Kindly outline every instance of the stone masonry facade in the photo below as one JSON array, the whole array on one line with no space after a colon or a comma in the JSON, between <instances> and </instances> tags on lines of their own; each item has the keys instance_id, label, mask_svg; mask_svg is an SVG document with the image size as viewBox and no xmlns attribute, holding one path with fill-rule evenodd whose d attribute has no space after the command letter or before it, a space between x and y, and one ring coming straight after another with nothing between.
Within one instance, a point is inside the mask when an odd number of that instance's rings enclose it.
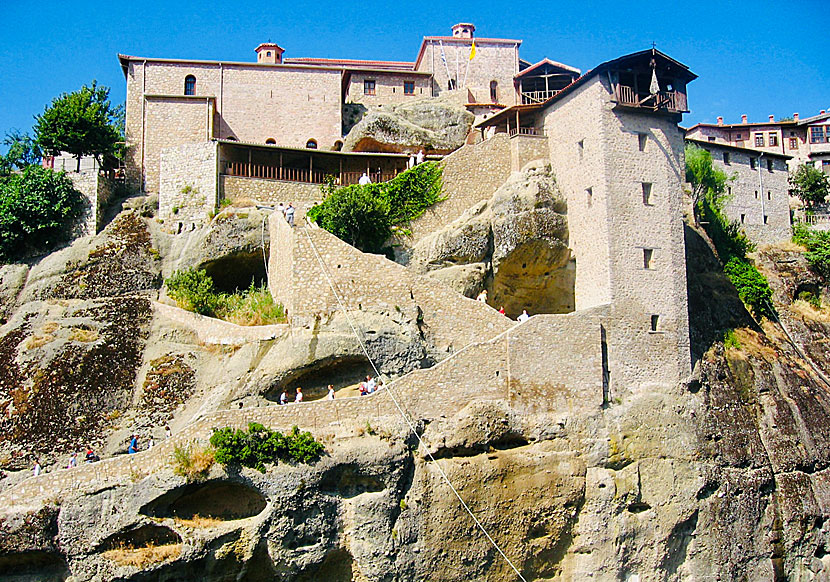
<instances>
[{"instance_id":1,"label":"stone masonry facade","mask_svg":"<svg viewBox=\"0 0 830 582\"><path fill-rule=\"evenodd\" d=\"M159 218L164 221L167 230L174 233L190 230L206 221L218 205L218 185L216 168L218 163L217 142L201 142L203 143L187 144L167 149L161 153L161 181L159 191Z\"/></svg>"}]
</instances>

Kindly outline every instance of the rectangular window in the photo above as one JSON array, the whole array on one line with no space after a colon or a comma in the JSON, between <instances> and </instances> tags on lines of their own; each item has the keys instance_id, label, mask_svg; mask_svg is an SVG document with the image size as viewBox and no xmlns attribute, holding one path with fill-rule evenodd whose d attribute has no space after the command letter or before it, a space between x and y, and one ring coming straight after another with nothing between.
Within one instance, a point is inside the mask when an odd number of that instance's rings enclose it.
<instances>
[{"instance_id":1,"label":"rectangular window","mask_svg":"<svg viewBox=\"0 0 830 582\"><path fill-rule=\"evenodd\" d=\"M745 219L746 215L742 213L740 216L740 220L741 224L745 223Z\"/></svg>"},{"instance_id":2,"label":"rectangular window","mask_svg":"<svg viewBox=\"0 0 830 582\"><path fill-rule=\"evenodd\" d=\"M412 81L404 81L404 94L407 95L414 95L415 91L415 83Z\"/></svg>"},{"instance_id":3,"label":"rectangular window","mask_svg":"<svg viewBox=\"0 0 830 582\"><path fill-rule=\"evenodd\" d=\"M647 143L647 134L643 133L638 133L638 139L639 151L645 151L645 150Z\"/></svg>"},{"instance_id":4,"label":"rectangular window","mask_svg":"<svg viewBox=\"0 0 830 582\"><path fill-rule=\"evenodd\" d=\"M583 159L584 151L584 140L582 140L577 143L578 148L578 152L580 161Z\"/></svg>"},{"instance_id":5,"label":"rectangular window","mask_svg":"<svg viewBox=\"0 0 830 582\"><path fill-rule=\"evenodd\" d=\"M376 95L376 80L364 80L364 95Z\"/></svg>"},{"instance_id":6,"label":"rectangular window","mask_svg":"<svg viewBox=\"0 0 830 582\"><path fill-rule=\"evenodd\" d=\"M778 144L778 137L776 133L772 132L768 133L769 146L777 146Z\"/></svg>"},{"instance_id":7,"label":"rectangular window","mask_svg":"<svg viewBox=\"0 0 830 582\"><path fill-rule=\"evenodd\" d=\"M727 186L727 195L731 196L732 194L732 188L731 186Z\"/></svg>"},{"instance_id":8,"label":"rectangular window","mask_svg":"<svg viewBox=\"0 0 830 582\"><path fill-rule=\"evenodd\" d=\"M742 134L739 133L735 135L735 141L743 141L743 139Z\"/></svg>"},{"instance_id":9,"label":"rectangular window","mask_svg":"<svg viewBox=\"0 0 830 582\"><path fill-rule=\"evenodd\" d=\"M822 163L822 169L825 174L830 174L830 160L823 160Z\"/></svg>"},{"instance_id":10,"label":"rectangular window","mask_svg":"<svg viewBox=\"0 0 830 582\"><path fill-rule=\"evenodd\" d=\"M798 142L797 138L793 137L789 139L789 149L794 150L798 149Z\"/></svg>"},{"instance_id":11,"label":"rectangular window","mask_svg":"<svg viewBox=\"0 0 830 582\"><path fill-rule=\"evenodd\" d=\"M768 191L768 200L771 200L771 191Z\"/></svg>"},{"instance_id":12,"label":"rectangular window","mask_svg":"<svg viewBox=\"0 0 830 582\"><path fill-rule=\"evenodd\" d=\"M652 195L652 183L642 182L642 189L643 203L646 205L651 205L653 204L651 199Z\"/></svg>"},{"instance_id":13,"label":"rectangular window","mask_svg":"<svg viewBox=\"0 0 830 582\"><path fill-rule=\"evenodd\" d=\"M758 199L758 193L757 189L754 193L755 197L755 199Z\"/></svg>"},{"instance_id":14,"label":"rectangular window","mask_svg":"<svg viewBox=\"0 0 830 582\"><path fill-rule=\"evenodd\" d=\"M643 265L644 269L649 270L653 269L653 265L654 249L643 248Z\"/></svg>"},{"instance_id":15,"label":"rectangular window","mask_svg":"<svg viewBox=\"0 0 830 582\"><path fill-rule=\"evenodd\" d=\"M650 318L650 331L653 332L658 332L659 330L659 314L652 314Z\"/></svg>"},{"instance_id":16,"label":"rectangular window","mask_svg":"<svg viewBox=\"0 0 830 582\"><path fill-rule=\"evenodd\" d=\"M586 191L586 196L587 206L588 208L592 207L592 202L593 197L592 188L587 188Z\"/></svg>"},{"instance_id":17,"label":"rectangular window","mask_svg":"<svg viewBox=\"0 0 830 582\"><path fill-rule=\"evenodd\" d=\"M768 224L768 217L769 216L765 215L763 217L763 222L765 225Z\"/></svg>"},{"instance_id":18,"label":"rectangular window","mask_svg":"<svg viewBox=\"0 0 830 582\"><path fill-rule=\"evenodd\" d=\"M767 162L767 169L770 173L774 171L774 164L772 159L768 159Z\"/></svg>"},{"instance_id":19,"label":"rectangular window","mask_svg":"<svg viewBox=\"0 0 830 582\"><path fill-rule=\"evenodd\" d=\"M723 155L723 160L724 164L729 165L730 165L730 156L729 152L724 152Z\"/></svg>"},{"instance_id":20,"label":"rectangular window","mask_svg":"<svg viewBox=\"0 0 830 582\"><path fill-rule=\"evenodd\" d=\"M750 168L754 170L755 169L756 169L757 158L753 157L750 157Z\"/></svg>"},{"instance_id":21,"label":"rectangular window","mask_svg":"<svg viewBox=\"0 0 830 582\"><path fill-rule=\"evenodd\" d=\"M755 146L758 147L764 147L765 143L764 135L761 133L756 133L755 136Z\"/></svg>"},{"instance_id":22,"label":"rectangular window","mask_svg":"<svg viewBox=\"0 0 830 582\"><path fill-rule=\"evenodd\" d=\"M822 126L811 127L811 138L810 140L812 144L820 143L824 143L824 127Z\"/></svg>"}]
</instances>

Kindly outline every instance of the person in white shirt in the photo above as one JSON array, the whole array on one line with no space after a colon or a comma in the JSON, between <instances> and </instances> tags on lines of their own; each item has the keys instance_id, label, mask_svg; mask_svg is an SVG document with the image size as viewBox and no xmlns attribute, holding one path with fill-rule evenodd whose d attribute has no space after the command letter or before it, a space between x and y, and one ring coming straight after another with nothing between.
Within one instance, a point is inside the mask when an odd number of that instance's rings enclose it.
<instances>
[{"instance_id":1,"label":"person in white shirt","mask_svg":"<svg viewBox=\"0 0 830 582\"><path fill-rule=\"evenodd\" d=\"M285 213L285 207L283 203L281 201L276 208L276 211L283 215L284 217Z\"/></svg>"},{"instance_id":2,"label":"person in white shirt","mask_svg":"<svg viewBox=\"0 0 830 582\"><path fill-rule=\"evenodd\" d=\"M333 386L334 385L328 385L328 390L327 399L332 400L336 399L335 398L335 392Z\"/></svg>"},{"instance_id":3,"label":"person in white shirt","mask_svg":"<svg viewBox=\"0 0 830 582\"><path fill-rule=\"evenodd\" d=\"M285 209L285 216L286 220L290 226L294 227L294 221L295 209L290 201Z\"/></svg>"},{"instance_id":4,"label":"person in white shirt","mask_svg":"<svg viewBox=\"0 0 830 582\"><path fill-rule=\"evenodd\" d=\"M297 387L296 391L295 402L296 403L301 403L303 400L303 395L301 387Z\"/></svg>"},{"instance_id":5,"label":"person in white shirt","mask_svg":"<svg viewBox=\"0 0 830 582\"><path fill-rule=\"evenodd\" d=\"M366 384L367 392L371 394L372 393L376 390L376 383L374 379L370 376L366 376Z\"/></svg>"},{"instance_id":6,"label":"person in white shirt","mask_svg":"<svg viewBox=\"0 0 830 582\"><path fill-rule=\"evenodd\" d=\"M425 158L425 154L423 149L420 149L416 157L416 164L421 164L423 163Z\"/></svg>"},{"instance_id":7,"label":"person in white shirt","mask_svg":"<svg viewBox=\"0 0 830 582\"><path fill-rule=\"evenodd\" d=\"M530 317L526 310L524 310L521 312L523 313L518 316L517 320L518 322L522 322L527 321Z\"/></svg>"},{"instance_id":8,"label":"person in white shirt","mask_svg":"<svg viewBox=\"0 0 830 582\"><path fill-rule=\"evenodd\" d=\"M369 184L372 182L370 177L368 176L367 172L364 172L360 178L358 184L360 185L364 185Z\"/></svg>"}]
</instances>

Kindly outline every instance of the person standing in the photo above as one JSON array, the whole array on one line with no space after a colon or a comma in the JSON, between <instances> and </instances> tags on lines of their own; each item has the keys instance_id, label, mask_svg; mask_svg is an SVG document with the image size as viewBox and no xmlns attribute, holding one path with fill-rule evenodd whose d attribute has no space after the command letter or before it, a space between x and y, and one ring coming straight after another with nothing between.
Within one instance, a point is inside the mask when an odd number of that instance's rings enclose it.
<instances>
[{"instance_id":1,"label":"person standing","mask_svg":"<svg viewBox=\"0 0 830 582\"><path fill-rule=\"evenodd\" d=\"M301 403L303 400L303 395L301 387L297 387L296 391L295 402L296 403Z\"/></svg>"},{"instance_id":2,"label":"person standing","mask_svg":"<svg viewBox=\"0 0 830 582\"><path fill-rule=\"evenodd\" d=\"M419 165L423 163L425 159L425 154L423 148L421 148L418 152L416 158L416 164Z\"/></svg>"},{"instance_id":3,"label":"person standing","mask_svg":"<svg viewBox=\"0 0 830 582\"><path fill-rule=\"evenodd\" d=\"M359 185L366 185L371 183L372 182L367 172L364 172L360 178L358 182Z\"/></svg>"},{"instance_id":4,"label":"person standing","mask_svg":"<svg viewBox=\"0 0 830 582\"><path fill-rule=\"evenodd\" d=\"M416 164L416 159L415 154L411 153L408 159L407 165L407 169L412 169Z\"/></svg>"},{"instance_id":5,"label":"person standing","mask_svg":"<svg viewBox=\"0 0 830 582\"><path fill-rule=\"evenodd\" d=\"M335 392L333 386L334 385L328 385L328 390L327 399L330 400L334 400L335 398Z\"/></svg>"},{"instance_id":6,"label":"person standing","mask_svg":"<svg viewBox=\"0 0 830 582\"><path fill-rule=\"evenodd\" d=\"M168 424L165 427L165 434L167 439L171 438L172 434L172 431Z\"/></svg>"},{"instance_id":7,"label":"person standing","mask_svg":"<svg viewBox=\"0 0 830 582\"><path fill-rule=\"evenodd\" d=\"M285 207L283 203L281 201L276 208L276 211L280 213L284 218L285 214Z\"/></svg>"},{"instance_id":8,"label":"person standing","mask_svg":"<svg viewBox=\"0 0 830 582\"><path fill-rule=\"evenodd\" d=\"M134 454L138 452L138 438L136 434L132 435L128 449L128 454Z\"/></svg>"},{"instance_id":9,"label":"person standing","mask_svg":"<svg viewBox=\"0 0 830 582\"><path fill-rule=\"evenodd\" d=\"M287 391L284 389L281 394L279 399L279 403L280 405L284 405L288 403Z\"/></svg>"},{"instance_id":10,"label":"person standing","mask_svg":"<svg viewBox=\"0 0 830 582\"><path fill-rule=\"evenodd\" d=\"M285 209L285 218L289 225L293 227L294 225L295 209L290 201Z\"/></svg>"},{"instance_id":11,"label":"person standing","mask_svg":"<svg viewBox=\"0 0 830 582\"><path fill-rule=\"evenodd\" d=\"M38 458L37 460L36 458L33 469L33 476L36 477L40 475L42 471L42 468Z\"/></svg>"},{"instance_id":12,"label":"person standing","mask_svg":"<svg viewBox=\"0 0 830 582\"><path fill-rule=\"evenodd\" d=\"M77 466L77 453L73 452L70 457L69 464L68 462L67 469L71 469Z\"/></svg>"},{"instance_id":13,"label":"person standing","mask_svg":"<svg viewBox=\"0 0 830 582\"><path fill-rule=\"evenodd\" d=\"M523 313L518 316L517 321L521 323L527 321L530 317L526 310L524 310L521 312Z\"/></svg>"}]
</instances>

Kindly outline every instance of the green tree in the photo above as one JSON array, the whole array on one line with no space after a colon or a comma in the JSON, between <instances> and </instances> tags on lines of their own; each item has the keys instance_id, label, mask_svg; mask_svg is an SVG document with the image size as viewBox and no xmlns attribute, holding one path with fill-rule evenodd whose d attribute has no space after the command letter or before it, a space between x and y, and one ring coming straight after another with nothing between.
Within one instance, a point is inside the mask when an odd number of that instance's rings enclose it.
<instances>
[{"instance_id":1,"label":"green tree","mask_svg":"<svg viewBox=\"0 0 830 582\"><path fill-rule=\"evenodd\" d=\"M705 196L711 201L713 206L718 208L722 206L723 195L726 190L727 182L733 179L722 171L714 167L711 154L706 150L691 144L685 147L686 169L686 179L692 186L693 211L696 225L698 225L701 202Z\"/></svg>"},{"instance_id":2,"label":"green tree","mask_svg":"<svg viewBox=\"0 0 830 582\"><path fill-rule=\"evenodd\" d=\"M9 148L5 156L0 155L0 176L7 175L12 172L15 168L22 169L29 165L38 164L41 159L41 152L35 140L29 135L18 130L11 130L6 136L2 143Z\"/></svg>"},{"instance_id":3,"label":"green tree","mask_svg":"<svg viewBox=\"0 0 830 582\"><path fill-rule=\"evenodd\" d=\"M36 116L35 132L37 143L43 152L53 155L64 151L77 157L79 170L81 156L94 156L102 165L106 158L118 155L122 136L119 125L122 117L121 106L113 107L109 100L109 88L97 85L94 80L91 86L83 86L80 90L70 93L65 93L54 99L41 115Z\"/></svg>"},{"instance_id":4,"label":"green tree","mask_svg":"<svg viewBox=\"0 0 830 582\"><path fill-rule=\"evenodd\" d=\"M803 203L809 207L813 207L817 204L824 203L830 193L830 180L827 175L810 164L802 164L789 176L790 189L790 193L800 199Z\"/></svg>"},{"instance_id":5,"label":"green tree","mask_svg":"<svg viewBox=\"0 0 830 582\"><path fill-rule=\"evenodd\" d=\"M82 195L74 189L72 182L63 174L33 164L24 168L22 173L0 178L0 257L7 260L21 257L24 252L45 250L55 243L67 239L72 222L82 214L84 201Z\"/></svg>"}]
</instances>

